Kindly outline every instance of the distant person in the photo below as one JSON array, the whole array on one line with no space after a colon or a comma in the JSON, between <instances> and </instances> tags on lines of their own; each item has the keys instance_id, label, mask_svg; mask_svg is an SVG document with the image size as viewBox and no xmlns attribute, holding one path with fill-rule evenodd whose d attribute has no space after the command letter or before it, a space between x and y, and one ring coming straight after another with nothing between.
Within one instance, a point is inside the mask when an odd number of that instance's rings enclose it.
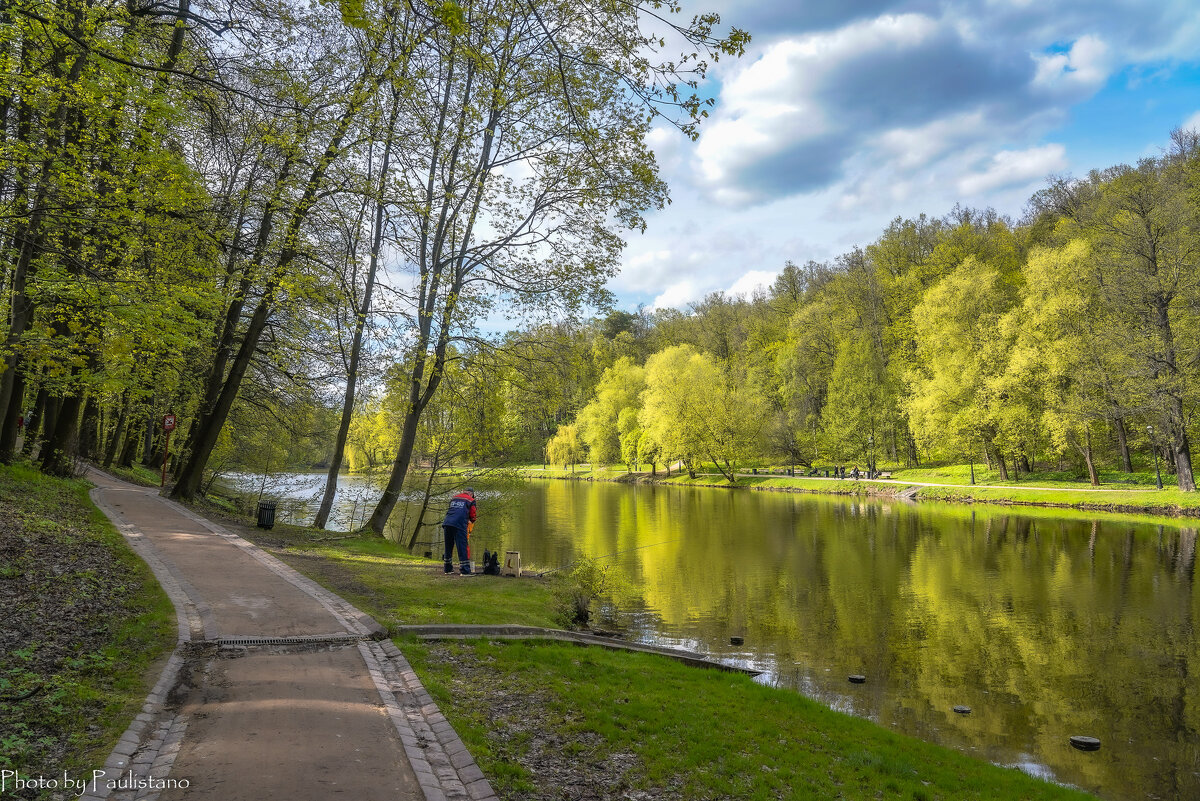
<instances>
[{"instance_id":1,"label":"distant person","mask_svg":"<svg viewBox=\"0 0 1200 801\"><path fill-rule=\"evenodd\" d=\"M462 492L455 496L451 501L443 523L445 545L444 556L444 572L450 575L453 571L452 557L455 547L457 547L460 564L460 574L465 575L471 574L468 534L477 517L474 488L468 487Z\"/></svg>"},{"instance_id":2,"label":"distant person","mask_svg":"<svg viewBox=\"0 0 1200 801\"><path fill-rule=\"evenodd\" d=\"M20 415L17 422L18 431L18 435L21 435L23 433L24 425L24 415Z\"/></svg>"}]
</instances>

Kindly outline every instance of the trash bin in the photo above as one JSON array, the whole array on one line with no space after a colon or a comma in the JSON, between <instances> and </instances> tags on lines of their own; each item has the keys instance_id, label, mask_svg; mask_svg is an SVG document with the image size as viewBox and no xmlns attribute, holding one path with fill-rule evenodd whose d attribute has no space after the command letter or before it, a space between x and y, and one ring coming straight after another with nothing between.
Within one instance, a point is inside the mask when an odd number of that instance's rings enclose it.
<instances>
[{"instance_id":1,"label":"trash bin","mask_svg":"<svg viewBox=\"0 0 1200 801\"><path fill-rule=\"evenodd\" d=\"M257 526L266 529L272 529L275 521L276 503L272 501L259 501L257 509Z\"/></svg>"}]
</instances>

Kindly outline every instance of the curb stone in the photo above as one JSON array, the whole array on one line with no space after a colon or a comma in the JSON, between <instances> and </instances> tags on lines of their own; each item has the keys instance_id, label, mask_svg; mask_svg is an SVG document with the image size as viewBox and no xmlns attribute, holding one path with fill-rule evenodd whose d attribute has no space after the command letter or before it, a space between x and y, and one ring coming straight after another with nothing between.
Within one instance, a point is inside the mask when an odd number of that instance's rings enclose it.
<instances>
[{"instance_id":1,"label":"curb stone","mask_svg":"<svg viewBox=\"0 0 1200 801\"><path fill-rule=\"evenodd\" d=\"M187 649L217 638L209 606L136 525L125 520L121 513L97 496L103 487L94 487L89 494L94 504L107 516L139 557L149 566L176 609L178 642L154 688L106 761L103 775L95 778L81 798L85 801L157 801L161 791L153 789L110 790L105 784L128 774L136 778L167 779L190 722L186 715L166 707L168 695L179 685ZM499 801L496 795L453 728L437 708L405 658L391 640L357 642L358 649L399 737L426 801ZM272 572L319 602L348 633L378 640L388 632L370 616L250 542L177 503L159 496L160 502L247 553ZM158 495L154 490L125 485L146 495Z\"/></svg>"}]
</instances>

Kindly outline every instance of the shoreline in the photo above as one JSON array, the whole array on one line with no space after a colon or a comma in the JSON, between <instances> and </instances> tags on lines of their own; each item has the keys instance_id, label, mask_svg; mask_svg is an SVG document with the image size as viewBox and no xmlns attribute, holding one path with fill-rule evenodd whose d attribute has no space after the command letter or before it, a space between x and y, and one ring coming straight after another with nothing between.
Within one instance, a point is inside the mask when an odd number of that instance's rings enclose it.
<instances>
[{"instance_id":1,"label":"shoreline","mask_svg":"<svg viewBox=\"0 0 1200 801\"><path fill-rule=\"evenodd\" d=\"M1072 510L1110 514L1134 514L1181 519L1200 518L1200 493L1195 506L1183 506L1157 497L1176 490L1128 490L1104 488L1038 487L1021 488L980 485L931 485L897 479L892 481L797 477L775 474L738 474L736 483L706 481L703 474L696 479L680 479L677 474L653 476L648 474L627 472L598 475L594 473L564 474L519 466L516 471L524 477L557 480L695 487L820 495L861 496L916 502L929 501L970 505L974 504ZM1128 497L1115 501L1110 495L1135 493L1157 496L1148 503L1128 503ZM1023 496L1049 492L1066 494L1065 500L1033 499ZM811 483L807 487L796 482Z\"/></svg>"}]
</instances>

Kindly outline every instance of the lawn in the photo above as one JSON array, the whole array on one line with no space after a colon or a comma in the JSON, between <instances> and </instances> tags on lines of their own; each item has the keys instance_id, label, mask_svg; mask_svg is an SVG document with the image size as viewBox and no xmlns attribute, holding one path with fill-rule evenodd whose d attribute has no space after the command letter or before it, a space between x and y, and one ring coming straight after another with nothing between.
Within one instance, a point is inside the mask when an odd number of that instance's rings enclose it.
<instances>
[{"instance_id":1,"label":"lawn","mask_svg":"<svg viewBox=\"0 0 1200 801\"><path fill-rule=\"evenodd\" d=\"M399 645L503 799L616 798L661 799L910 799L914 801L1084 799L1092 796L1035 779L1014 769L1003 769L957 752L885 730L868 721L835 712L796 693L757 684L748 676L690 667L661 657L533 641L420 642L400 639Z\"/></svg>"},{"instance_id":2,"label":"lawn","mask_svg":"<svg viewBox=\"0 0 1200 801\"><path fill-rule=\"evenodd\" d=\"M26 464L0 468L0 606L5 611L0 633L0 697L4 699L0 744L0 768L28 775L62 776L63 772L85 775L103 763L119 737L142 706L149 687L157 680L158 662L175 645L176 625L174 609L150 572L88 498L86 481L51 479ZM18 798L43 798L33 790L16 794Z\"/></svg>"},{"instance_id":3,"label":"lawn","mask_svg":"<svg viewBox=\"0 0 1200 801\"><path fill-rule=\"evenodd\" d=\"M388 627L416 624L517 624L549 627L553 618L549 580L533 578L518 579L483 576L462 577L444 574L441 561L410 555L399 546L381 538L341 538L322 531L278 523L270 532L250 527L243 522L226 519L222 521L300 571L326 585Z\"/></svg>"},{"instance_id":4,"label":"lawn","mask_svg":"<svg viewBox=\"0 0 1200 801\"><path fill-rule=\"evenodd\" d=\"M894 496L905 493L916 499L954 502L1027 505L1174 516L1200 516L1200 493L1179 491L1171 483L1172 476L1164 476L1164 489L1156 490L1154 473L1100 472L1101 485L1098 489L1072 472L1042 471L1004 480L981 464L975 466L976 485L970 485L970 465L954 465L890 470L892 480L883 482L770 474L762 471L782 469L777 465L760 466L758 475L740 475L732 485L721 474L710 472L711 466L702 466L695 479L677 471L668 476L661 469L653 479L643 472L638 480L652 480L656 483L685 486L737 487L776 491L792 491L852 495L873 495ZM622 480L629 476L623 465L592 470L579 467L574 475L559 468L521 467L521 471L532 477ZM920 486L927 483L953 485L944 487Z\"/></svg>"}]
</instances>

